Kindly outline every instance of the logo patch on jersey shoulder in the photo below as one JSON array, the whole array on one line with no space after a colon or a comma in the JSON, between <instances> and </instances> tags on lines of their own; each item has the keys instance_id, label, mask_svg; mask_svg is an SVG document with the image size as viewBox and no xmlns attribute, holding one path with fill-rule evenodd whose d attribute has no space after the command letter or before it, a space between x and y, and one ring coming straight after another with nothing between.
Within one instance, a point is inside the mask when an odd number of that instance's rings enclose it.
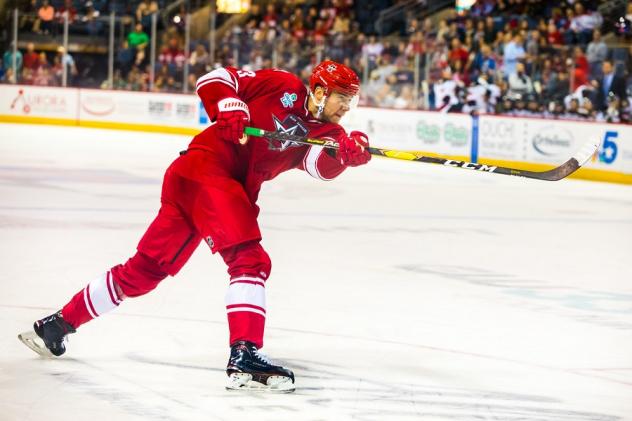
<instances>
[{"instance_id":1,"label":"logo patch on jersey shoulder","mask_svg":"<svg viewBox=\"0 0 632 421\"><path fill-rule=\"evenodd\" d=\"M280 100L285 108L292 108L294 104L294 103L297 99L297 94L295 93L289 93L285 92Z\"/></svg>"},{"instance_id":2,"label":"logo patch on jersey shoulder","mask_svg":"<svg viewBox=\"0 0 632 421\"><path fill-rule=\"evenodd\" d=\"M308 131L302 119L294 115L291 114L286 116L283 121L279 120L276 116L272 115L276 132L283 133L300 136L307 136ZM282 151L290 147L302 146L290 141L285 141L269 140L269 148L273 150L278 150Z\"/></svg>"}]
</instances>

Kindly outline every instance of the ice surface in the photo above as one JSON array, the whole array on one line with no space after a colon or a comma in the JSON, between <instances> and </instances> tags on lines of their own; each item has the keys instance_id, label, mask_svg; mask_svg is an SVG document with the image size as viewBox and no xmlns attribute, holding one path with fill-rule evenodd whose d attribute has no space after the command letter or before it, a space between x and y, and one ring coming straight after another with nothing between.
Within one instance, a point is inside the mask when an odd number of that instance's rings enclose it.
<instances>
[{"instance_id":1,"label":"ice surface","mask_svg":"<svg viewBox=\"0 0 632 421\"><path fill-rule=\"evenodd\" d=\"M632 190L627 186L569 180L544 182L421 164L375 159L365 167L350 170L334 182L320 182L297 170L265 185L260 198L263 243L273 259L273 272L268 284L268 320L264 353L296 370L297 392L291 395L264 395L223 390L228 349L223 300L227 279L222 261L202 245L185 268L146 297L125 301L118 310L82 327L70 340L68 353L62 359L42 360L15 338L36 319L54 312L94 277L131 256L142 233L157 212L162 172L190 140L186 137L75 128L0 124L0 421L255 420L632 420Z\"/></svg>"}]
</instances>

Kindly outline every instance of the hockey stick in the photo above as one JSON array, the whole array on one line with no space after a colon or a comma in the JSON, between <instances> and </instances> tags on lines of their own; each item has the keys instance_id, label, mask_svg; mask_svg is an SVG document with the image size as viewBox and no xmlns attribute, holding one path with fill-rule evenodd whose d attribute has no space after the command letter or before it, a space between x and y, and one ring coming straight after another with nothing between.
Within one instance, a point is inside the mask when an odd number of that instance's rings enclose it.
<instances>
[{"instance_id":1,"label":"hockey stick","mask_svg":"<svg viewBox=\"0 0 632 421\"><path fill-rule=\"evenodd\" d=\"M550 181L558 181L570 175L587 162L599 147L600 141L589 141L576 152L574 156L558 167L545 171L531 171L499 166L495 166L437 157L425 156L419 153L370 147L368 149L371 155L381 156L389 158L435 164L485 172ZM301 136L249 127L245 128L245 134L258 137L263 137L269 140L275 140L281 142L292 142L301 144L322 146L326 148L339 149L339 144L332 140L308 138Z\"/></svg>"}]
</instances>

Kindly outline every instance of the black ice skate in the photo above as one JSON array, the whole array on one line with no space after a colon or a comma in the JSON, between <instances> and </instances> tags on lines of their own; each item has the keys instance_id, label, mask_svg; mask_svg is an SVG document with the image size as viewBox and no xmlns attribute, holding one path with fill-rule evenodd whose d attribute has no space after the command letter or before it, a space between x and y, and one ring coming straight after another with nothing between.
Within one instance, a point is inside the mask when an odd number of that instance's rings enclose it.
<instances>
[{"instance_id":1,"label":"black ice skate","mask_svg":"<svg viewBox=\"0 0 632 421\"><path fill-rule=\"evenodd\" d=\"M18 338L28 347L40 355L46 357L61 356L66 350L64 342L67 335L76 331L69 323L65 321L60 311L56 313L35 322L33 326L33 331L25 332L18 335Z\"/></svg>"},{"instance_id":2,"label":"black ice skate","mask_svg":"<svg viewBox=\"0 0 632 421\"><path fill-rule=\"evenodd\" d=\"M266 356L260 353L255 345L249 342L243 341L239 341L231 346L231 352L226 371L229 378L226 388L230 390L247 390L266 391L286 393L293 392L295 389L293 371L271 363Z\"/></svg>"}]
</instances>

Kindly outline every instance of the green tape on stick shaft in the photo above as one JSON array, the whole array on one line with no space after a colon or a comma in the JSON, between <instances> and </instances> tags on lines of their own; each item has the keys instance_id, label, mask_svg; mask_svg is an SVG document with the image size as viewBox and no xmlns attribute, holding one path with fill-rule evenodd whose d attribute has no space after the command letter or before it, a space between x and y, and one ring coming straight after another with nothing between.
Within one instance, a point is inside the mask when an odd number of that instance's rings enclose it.
<instances>
[{"instance_id":1,"label":"green tape on stick shaft","mask_svg":"<svg viewBox=\"0 0 632 421\"><path fill-rule=\"evenodd\" d=\"M256 136L260 136L258 137L264 136L265 132L264 130L256 128L250 127L246 127L244 131L245 134L247 135Z\"/></svg>"}]
</instances>

